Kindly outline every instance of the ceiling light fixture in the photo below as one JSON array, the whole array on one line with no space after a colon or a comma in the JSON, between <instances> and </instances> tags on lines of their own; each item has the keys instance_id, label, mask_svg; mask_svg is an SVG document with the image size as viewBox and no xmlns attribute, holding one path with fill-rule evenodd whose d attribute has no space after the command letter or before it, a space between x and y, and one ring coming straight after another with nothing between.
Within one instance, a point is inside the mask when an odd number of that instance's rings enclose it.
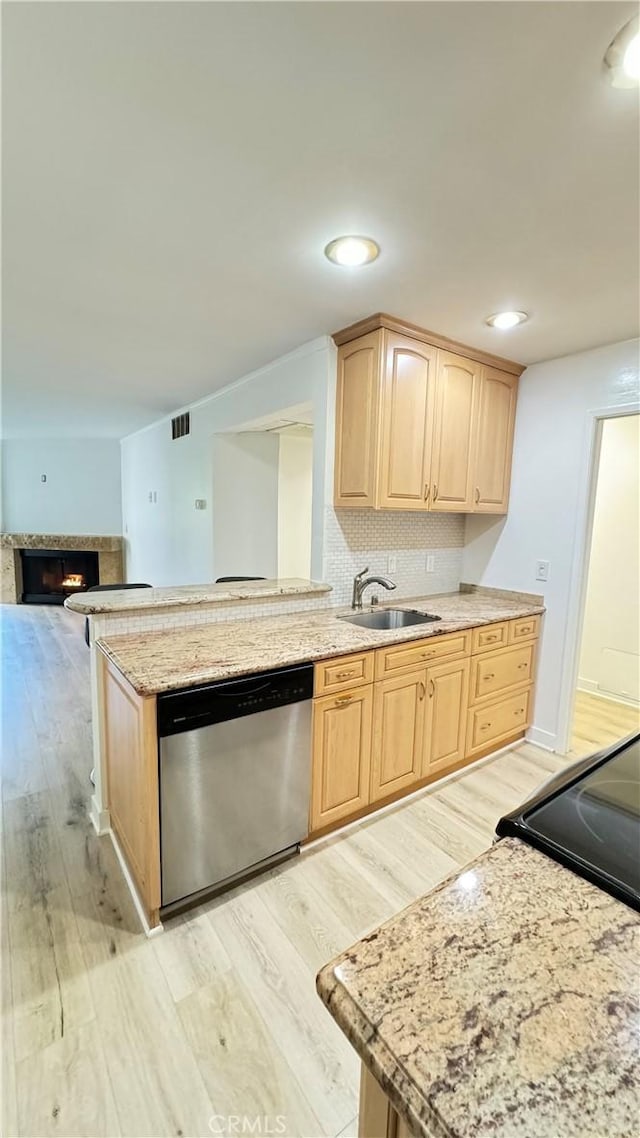
<instances>
[{"instance_id":1,"label":"ceiling light fixture","mask_svg":"<svg viewBox=\"0 0 640 1138\"><path fill-rule=\"evenodd\" d=\"M636 16L620 30L608 48L604 58L605 67L610 81L613 86L619 88L632 88L638 86L640 79L640 18Z\"/></svg>"},{"instance_id":2,"label":"ceiling light fixture","mask_svg":"<svg viewBox=\"0 0 640 1138\"><path fill-rule=\"evenodd\" d=\"M334 263L343 267L358 267L373 262L379 255L380 249L377 243L371 238L359 236L342 236L331 241L325 248L325 256Z\"/></svg>"},{"instance_id":3,"label":"ceiling light fixture","mask_svg":"<svg viewBox=\"0 0 640 1138\"><path fill-rule=\"evenodd\" d=\"M528 320L528 314L521 311L505 311L488 316L485 322L490 326L502 330L508 330Z\"/></svg>"}]
</instances>

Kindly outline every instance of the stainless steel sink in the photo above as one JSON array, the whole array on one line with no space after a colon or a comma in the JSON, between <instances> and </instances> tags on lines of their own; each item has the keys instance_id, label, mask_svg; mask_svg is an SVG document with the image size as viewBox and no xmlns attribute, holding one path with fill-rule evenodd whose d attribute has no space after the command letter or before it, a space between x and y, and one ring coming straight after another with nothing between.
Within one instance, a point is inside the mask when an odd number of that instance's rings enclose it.
<instances>
[{"instance_id":1,"label":"stainless steel sink","mask_svg":"<svg viewBox=\"0 0 640 1138\"><path fill-rule=\"evenodd\" d=\"M437 621L441 619L439 616L420 612L416 610L394 609L381 609L379 610L341 616L337 618L359 626L373 629L390 630Z\"/></svg>"}]
</instances>

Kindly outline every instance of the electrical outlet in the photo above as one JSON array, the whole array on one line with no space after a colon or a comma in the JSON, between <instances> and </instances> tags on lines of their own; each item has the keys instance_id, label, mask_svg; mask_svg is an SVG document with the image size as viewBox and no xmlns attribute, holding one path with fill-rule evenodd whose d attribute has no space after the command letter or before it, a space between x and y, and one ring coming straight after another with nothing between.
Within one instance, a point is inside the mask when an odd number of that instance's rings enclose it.
<instances>
[{"instance_id":1,"label":"electrical outlet","mask_svg":"<svg viewBox=\"0 0 640 1138\"><path fill-rule=\"evenodd\" d=\"M390 554L387 559L387 572L392 573L397 570L397 559L396 555Z\"/></svg>"},{"instance_id":2,"label":"electrical outlet","mask_svg":"<svg viewBox=\"0 0 640 1138\"><path fill-rule=\"evenodd\" d=\"M195 506L196 510L204 510L206 507L206 500L200 498L195 500Z\"/></svg>"},{"instance_id":3,"label":"electrical outlet","mask_svg":"<svg viewBox=\"0 0 640 1138\"><path fill-rule=\"evenodd\" d=\"M435 571L435 554L428 554L426 558L426 572L430 573Z\"/></svg>"},{"instance_id":4,"label":"electrical outlet","mask_svg":"<svg viewBox=\"0 0 640 1138\"><path fill-rule=\"evenodd\" d=\"M550 563L544 560L540 560L536 562L536 580L541 581L546 581L549 579Z\"/></svg>"}]
</instances>

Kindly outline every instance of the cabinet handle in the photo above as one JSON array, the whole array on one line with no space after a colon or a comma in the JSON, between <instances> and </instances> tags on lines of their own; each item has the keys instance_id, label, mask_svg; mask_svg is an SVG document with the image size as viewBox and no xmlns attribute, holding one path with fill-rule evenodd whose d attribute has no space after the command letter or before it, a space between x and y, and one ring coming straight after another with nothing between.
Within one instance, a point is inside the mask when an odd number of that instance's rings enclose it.
<instances>
[{"instance_id":1,"label":"cabinet handle","mask_svg":"<svg viewBox=\"0 0 640 1138\"><path fill-rule=\"evenodd\" d=\"M435 650L431 649L433 650L423 651L421 654L421 658L426 659L428 659L435 655Z\"/></svg>"},{"instance_id":2,"label":"cabinet handle","mask_svg":"<svg viewBox=\"0 0 640 1138\"><path fill-rule=\"evenodd\" d=\"M526 669L528 668L528 664L525 662L522 663L518 665L518 669L523 670L521 669Z\"/></svg>"},{"instance_id":3,"label":"cabinet handle","mask_svg":"<svg viewBox=\"0 0 640 1138\"><path fill-rule=\"evenodd\" d=\"M480 726L480 730L483 731L489 729L491 726L491 722L483 724Z\"/></svg>"},{"instance_id":4,"label":"cabinet handle","mask_svg":"<svg viewBox=\"0 0 640 1138\"><path fill-rule=\"evenodd\" d=\"M491 635L486 635L484 638L485 642L491 642L495 641L498 637L497 638L497 634L489 634Z\"/></svg>"},{"instance_id":5,"label":"cabinet handle","mask_svg":"<svg viewBox=\"0 0 640 1138\"><path fill-rule=\"evenodd\" d=\"M520 715L524 713L524 708L519 708L521 709L516 709L516 711L514 711L514 715Z\"/></svg>"},{"instance_id":6,"label":"cabinet handle","mask_svg":"<svg viewBox=\"0 0 640 1138\"><path fill-rule=\"evenodd\" d=\"M419 685L420 691L419 699L422 701L424 699L426 692L425 684L421 681L419 681Z\"/></svg>"},{"instance_id":7,"label":"cabinet handle","mask_svg":"<svg viewBox=\"0 0 640 1138\"><path fill-rule=\"evenodd\" d=\"M355 674L352 668L351 670L345 671L340 672L336 673L336 679L340 680L349 678Z\"/></svg>"},{"instance_id":8,"label":"cabinet handle","mask_svg":"<svg viewBox=\"0 0 640 1138\"><path fill-rule=\"evenodd\" d=\"M435 688L434 682L432 678L430 678L429 683L429 697L432 698L434 694Z\"/></svg>"},{"instance_id":9,"label":"cabinet handle","mask_svg":"<svg viewBox=\"0 0 640 1138\"><path fill-rule=\"evenodd\" d=\"M492 680L495 678L495 674L493 673L486 673L483 680L488 681Z\"/></svg>"},{"instance_id":10,"label":"cabinet handle","mask_svg":"<svg viewBox=\"0 0 640 1138\"><path fill-rule=\"evenodd\" d=\"M344 695L337 698L336 697L335 704L339 706L347 704L353 699L353 695Z\"/></svg>"},{"instance_id":11,"label":"cabinet handle","mask_svg":"<svg viewBox=\"0 0 640 1138\"><path fill-rule=\"evenodd\" d=\"M519 630L518 631L519 634L524 634L528 633L532 630L530 626L526 625L528 626L520 626Z\"/></svg>"},{"instance_id":12,"label":"cabinet handle","mask_svg":"<svg viewBox=\"0 0 640 1138\"><path fill-rule=\"evenodd\" d=\"M424 488L424 501L428 503L430 492L430 486L427 482Z\"/></svg>"},{"instance_id":13,"label":"cabinet handle","mask_svg":"<svg viewBox=\"0 0 640 1138\"><path fill-rule=\"evenodd\" d=\"M433 499L434 503L437 499L438 495L438 489L437 484L433 484Z\"/></svg>"},{"instance_id":14,"label":"cabinet handle","mask_svg":"<svg viewBox=\"0 0 640 1138\"><path fill-rule=\"evenodd\" d=\"M475 503L478 504L480 499L480 489L476 486L475 493Z\"/></svg>"}]
</instances>

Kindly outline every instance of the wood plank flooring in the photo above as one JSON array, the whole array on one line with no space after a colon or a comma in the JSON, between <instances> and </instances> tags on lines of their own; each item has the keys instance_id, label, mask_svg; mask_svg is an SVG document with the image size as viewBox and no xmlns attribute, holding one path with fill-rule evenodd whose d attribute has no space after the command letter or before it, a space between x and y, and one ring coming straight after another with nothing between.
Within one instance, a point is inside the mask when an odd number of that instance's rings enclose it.
<instances>
[{"instance_id":1,"label":"wood plank flooring","mask_svg":"<svg viewBox=\"0 0 640 1138\"><path fill-rule=\"evenodd\" d=\"M3 815L2 876L3 1132L4 1136L200 1136L240 1132L234 1119L299 1138L357 1134L358 1059L315 995L315 974L323 963L490 845L497 817L517 804L565 760L526 744L425 791L416 799L327 840L263 877L168 923L162 936L148 941L142 933L108 838L97 838L87 817L91 758L89 662L81 621L58 607L5 605L2 611L4 681L2 691Z\"/></svg>"},{"instance_id":2,"label":"wood plank flooring","mask_svg":"<svg viewBox=\"0 0 640 1138\"><path fill-rule=\"evenodd\" d=\"M605 698L591 692L577 691L572 732L570 756L579 756L588 754L612 744L619 739L640 729L640 708Z\"/></svg>"}]
</instances>

